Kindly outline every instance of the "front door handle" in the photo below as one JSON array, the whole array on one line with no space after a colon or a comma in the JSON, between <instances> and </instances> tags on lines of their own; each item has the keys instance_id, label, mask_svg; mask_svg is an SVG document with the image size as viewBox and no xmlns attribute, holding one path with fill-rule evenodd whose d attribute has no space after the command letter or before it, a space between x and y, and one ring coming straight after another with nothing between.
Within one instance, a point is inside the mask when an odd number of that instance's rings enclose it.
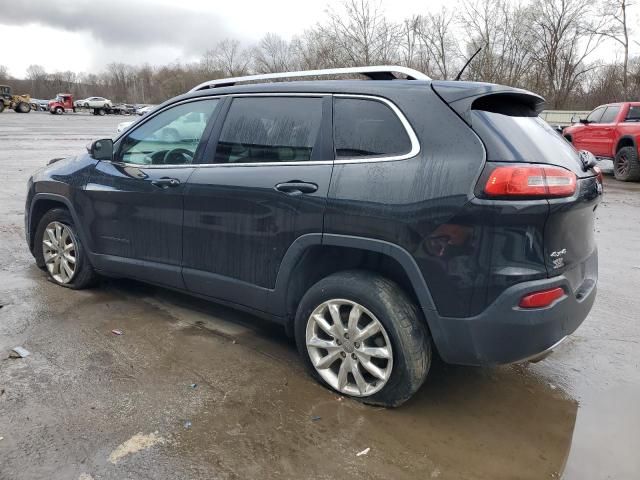
<instances>
[{"instance_id":1,"label":"front door handle","mask_svg":"<svg viewBox=\"0 0 640 480\"><path fill-rule=\"evenodd\" d=\"M164 178L157 179L152 181L151 183L155 186L162 188L175 187L179 186L181 182L178 179L174 178L162 177Z\"/></svg>"},{"instance_id":2,"label":"front door handle","mask_svg":"<svg viewBox=\"0 0 640 480\"><path fill-rule=\"evenodd\" d=\"M312 193L318 191L318 185L313 183L308 182L296 181L289 181L291 182L280 183L275 186L275 190L291 195L298 195Z\"/></svg>"}]
</instances>

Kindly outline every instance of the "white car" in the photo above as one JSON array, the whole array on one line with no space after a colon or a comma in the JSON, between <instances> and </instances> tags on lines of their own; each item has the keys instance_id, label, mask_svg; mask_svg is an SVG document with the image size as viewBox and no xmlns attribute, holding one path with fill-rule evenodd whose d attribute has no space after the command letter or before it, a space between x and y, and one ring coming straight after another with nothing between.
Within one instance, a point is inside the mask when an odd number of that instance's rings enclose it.
<instances>
[{"instance_id":1,"label":"white car","mask_svg":"<svg viewBox=\"0 0 640 480\"><path fill-rule=\"evenodd\" d=\"M137 109L137 114L142 116L148 113L153 110L156 106L157 105L148 105Z\"/></svg>"},{"instance_id":2,"label":"white car","mask_svg":"<svg viewBox=\"0 0 640 480\"><path fill-rule=\"evenodd\" d=\"M112 106L111 100L107 99L103 97L88 97L88 98L76 101L75 104L76 107L95 108L107 108Z\"/></svg>"},{"instance_id":3,"label":"white car","mask_svg":"<svg viewBox=\"0 0 640 480\"><path fill-rule=\"evenodd\" d=\"M118 124L117 128L117 132L118 134L127 129L127 128L135 122L132 121L128 121L126 122L122 122Z\"/></svg>"}]
</instances>

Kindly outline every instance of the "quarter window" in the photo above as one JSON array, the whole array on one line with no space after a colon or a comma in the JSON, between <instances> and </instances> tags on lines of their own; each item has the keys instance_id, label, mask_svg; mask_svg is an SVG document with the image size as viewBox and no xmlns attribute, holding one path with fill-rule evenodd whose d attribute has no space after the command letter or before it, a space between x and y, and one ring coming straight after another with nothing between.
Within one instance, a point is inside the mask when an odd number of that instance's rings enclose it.
<instances>
[{"instance_id":1,"label":"quarter window","mask_svg":"<svg viewBox=\"0 0 640 480\"><path fill-rule=\"evenodd\" d=\"M322 119L322 98L288 97L240 97L233 100L223 126L215 153L215 163L256 163L279 162L297 162L311 160L314 147L317 141Z\"/></svg>"},{"instance_id":2,"label":"quarter window","mask_svg":"<svg viewBox=\"0 0 640 480\"><path fill-rule=\"evenodd\" d=\"M401 121L391 108L380 101L355 98L335 98L334 105L334 138L336 158L349 158L394 156L406 154L411 151L411 141Z\"/></svg>"},{"instance_id":3,"label":"quarter window","mask_svg":"<svg viewBox=\"0 0 640 480\"><path fill-rule=\"evenodd\" d=\"M613 123L618 114L620 107L618 106L609 106L606 110L601 119L600 118L600 123Z\"/></svg>"},{"instance_id":4,"label":"quarter window","mask_svg":"<svg viewBox=\"0 0 640 480\"><path fill-rule=\"evenodd\" d=\"M147 165L175 165L192 163L195 153L207 124L219 101L218 99L208 99L178 105L163 111L126 135L122 141L116 157L118 161L132 164Z\"/></svg>"}]
</instances>

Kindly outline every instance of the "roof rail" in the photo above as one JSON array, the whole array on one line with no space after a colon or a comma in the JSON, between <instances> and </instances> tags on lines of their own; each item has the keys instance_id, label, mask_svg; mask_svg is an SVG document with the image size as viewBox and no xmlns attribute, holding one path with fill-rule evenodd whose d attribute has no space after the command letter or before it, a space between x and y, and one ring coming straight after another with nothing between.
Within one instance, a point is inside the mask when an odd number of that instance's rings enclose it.
<instances>
[{"instance_id":1,"label":"roof rail","mask_svg":"<svg viewBox=\"0 0 640 480\"><path fill-rule=\"evenodd\" d=\"M394 73L399 73L404 75L410 80L432 80L428 76L416 70L410 68L399 66L367 66L363 67L356 67L325 69L288 72L271 73L219 79L204 82L191 89L190 92L202 90L209 88L232 86L238 83L299 77L308 77L334 75L349 74L361 74L373 80L392 80L398 78Z\"/></svg>"}]
</instances>

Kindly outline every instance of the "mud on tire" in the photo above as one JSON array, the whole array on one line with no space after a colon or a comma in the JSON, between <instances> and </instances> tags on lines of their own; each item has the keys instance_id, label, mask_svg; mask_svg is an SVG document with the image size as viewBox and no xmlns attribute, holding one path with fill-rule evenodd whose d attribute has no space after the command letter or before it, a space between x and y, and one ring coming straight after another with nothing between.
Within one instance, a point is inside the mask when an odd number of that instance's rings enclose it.
<instances>
[{"instance_id":1,"label":"mud on tire","mask_svg":"<svg viewBox=\"0 0 640 480\"><path fill-rule=\"evenodd\" d=\"M377 274L365 271L354 270L336 273L321 280L310 288L299 303L295 320L295 336L297 347L307 369L313 377L328 388L332 388L320 375L313 365L308 352L306 342L307 323L315 309L324 302L333 299L342 299L356 302L374 314L383 326L391 343L393 355L393 364L390 376L383 388L369 396L355 396L354 398L365 403L390 407L397 407L410 398L424 383L431 364L432 344L426 323L418 307L396 283Z\"/></svg>"}]
</instances>

